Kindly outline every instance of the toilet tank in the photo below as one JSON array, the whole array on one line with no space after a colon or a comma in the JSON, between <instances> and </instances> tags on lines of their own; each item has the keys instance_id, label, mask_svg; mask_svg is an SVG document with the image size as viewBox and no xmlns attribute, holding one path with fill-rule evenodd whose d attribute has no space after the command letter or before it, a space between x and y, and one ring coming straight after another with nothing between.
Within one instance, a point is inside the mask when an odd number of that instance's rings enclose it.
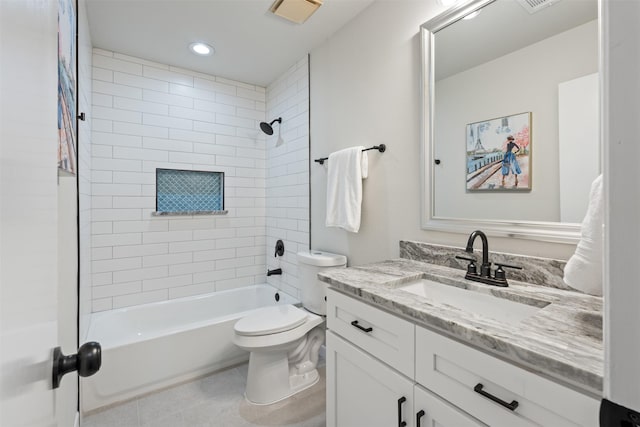
<instances>
[{"instance_id":1,"label":"toilet tank","mask_svg":"<svg viewBox=\"0 0 640 427\"><path fill-rule=\"evenodd\" d=\"M298 264L298 278L301 288L302 293L301 298L303 306L308 310L319 315L326 315L326 290L329 285L317 279L317 273L332 268L342 268L346 267L347 259L344 255L340 255L316 250L311 251L306 251L298 252L297 256Z\"/></svg>"}]
</instances>

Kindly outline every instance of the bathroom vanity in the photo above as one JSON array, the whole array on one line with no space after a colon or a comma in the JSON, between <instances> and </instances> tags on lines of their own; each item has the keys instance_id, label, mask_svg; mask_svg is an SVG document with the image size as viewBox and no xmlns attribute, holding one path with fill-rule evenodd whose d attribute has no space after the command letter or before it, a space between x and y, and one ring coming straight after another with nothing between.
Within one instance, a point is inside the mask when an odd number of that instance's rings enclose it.
<instances>
[{"instance_id":1,"label":"bathroom vanity","mask_svg":"<svg viewBox=\"0 0 640 427\"><path fill-rule=\"evenodd\" d=\"M324 272L318 277L331 285L327 298L327 426L371 425L408 427L417 426L597 426L602 383L603 360L601 322L602 299L571 291L510 280L509 288L499 288L464 280L464 270L408 259L398 259L364 266ZM534 268L538 277L544 275ZM541 259L531 259L532 265Z\"/></svg>"}]
</instances>

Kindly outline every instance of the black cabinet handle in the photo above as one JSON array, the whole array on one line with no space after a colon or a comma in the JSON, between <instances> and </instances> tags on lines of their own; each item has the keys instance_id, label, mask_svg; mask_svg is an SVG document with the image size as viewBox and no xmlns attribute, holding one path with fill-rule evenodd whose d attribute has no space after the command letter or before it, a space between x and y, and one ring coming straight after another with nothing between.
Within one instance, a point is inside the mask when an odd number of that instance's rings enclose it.
<instances>
[{"instance_id":1,"label":"black cabinet handle","mask_svg":"<svg viewBox=\"0 0 640 427\"><path fill-rule=\"evenodd\" d=\"M366 333L372 332L373 328L371 327L366 328L360 325L359 324L358 320L355 320L351 322L351 325L361 330Z\"/></svg>"},{"instance_id":2,"label":"black cabinet handle","mask_svg":"<svg viewBox=\"0 0 640 427\"><path fill-rule=\"evenodd\" d=\"M515 400L509 403L483 390L483 384L479 383L474 387L474 391L491 400L499 404L512 411L514 411L520 404Z\"/></svg>"},{"instance_id":3,"label":"black cabinet handle","mask_svg":"<svg viewBox=\"0 0 640 427\"><path fill-rule=\"evenodd\" d=\"M402 396L404 397L399 398L398 401L398 427L404 427L406 426L406 422L402 420L402 404L406 401L406 397Z\"/></svg>"},{"instance_id":4,"label":"black cabinet handle","mask_svg":"<svg viewBox=\"0 0 640 427\"><path fill-rule=\"evenodd\" d=\"M421 418L425 415L425 411L424 410L420 410L416 415L416 427L421 427Z\"/></svg>"}]
</instances>

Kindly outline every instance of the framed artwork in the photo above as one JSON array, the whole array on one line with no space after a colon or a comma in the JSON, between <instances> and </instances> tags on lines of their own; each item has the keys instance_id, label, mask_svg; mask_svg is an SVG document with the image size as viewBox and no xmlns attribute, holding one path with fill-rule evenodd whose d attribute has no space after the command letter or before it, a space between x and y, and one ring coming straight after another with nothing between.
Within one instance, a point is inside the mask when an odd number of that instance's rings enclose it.
<instances>
[{"instance_id":1,"label":"framed artwork","mask_svg":"<svg viewBox=\"0 0 640 427\"><path fill-rule=\"evenodd\" d=\"M58 0L58 169L75 175L77 171L77 148L76 80L77 68L76 31L77 25L75 0Z\"/></svg>"},{"instance_id":2,"label":"framed artwork","mask_svg":"<svg viewBox=\"0 0 640 427\"><path fill-rule=\"evenodd\" d=\"M531 112L526 112L468 124L466 128L466 192L483 191L531 191Z\"/></svg>"}]
</instances>

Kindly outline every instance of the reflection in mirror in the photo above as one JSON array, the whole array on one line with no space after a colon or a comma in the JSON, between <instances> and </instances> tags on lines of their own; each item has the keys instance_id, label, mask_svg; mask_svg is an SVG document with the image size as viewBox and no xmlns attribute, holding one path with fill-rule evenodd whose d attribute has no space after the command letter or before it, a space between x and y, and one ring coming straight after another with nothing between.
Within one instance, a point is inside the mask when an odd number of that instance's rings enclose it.
<instances>
[{"instance_id":1,"label":"reflection in mirror","mask_svg":"<svg viewBox=\"0 0 640 427\"><path fill-rule=\"evenodd\" d=\"M454 8L424 25L423 35L425 60L425 174L425 228L442 229L444 225L459 227L467 222L485 221L509 235L521 235L536 231L534 226L573 237L586 211L590 186L600 171L598 76L598 43L597 0L558 0L537 11L526 10L523 2L512 0L476 0ZM546 236L545 240L568 240L563 237Z\"/></svg>"}]
</instances>

